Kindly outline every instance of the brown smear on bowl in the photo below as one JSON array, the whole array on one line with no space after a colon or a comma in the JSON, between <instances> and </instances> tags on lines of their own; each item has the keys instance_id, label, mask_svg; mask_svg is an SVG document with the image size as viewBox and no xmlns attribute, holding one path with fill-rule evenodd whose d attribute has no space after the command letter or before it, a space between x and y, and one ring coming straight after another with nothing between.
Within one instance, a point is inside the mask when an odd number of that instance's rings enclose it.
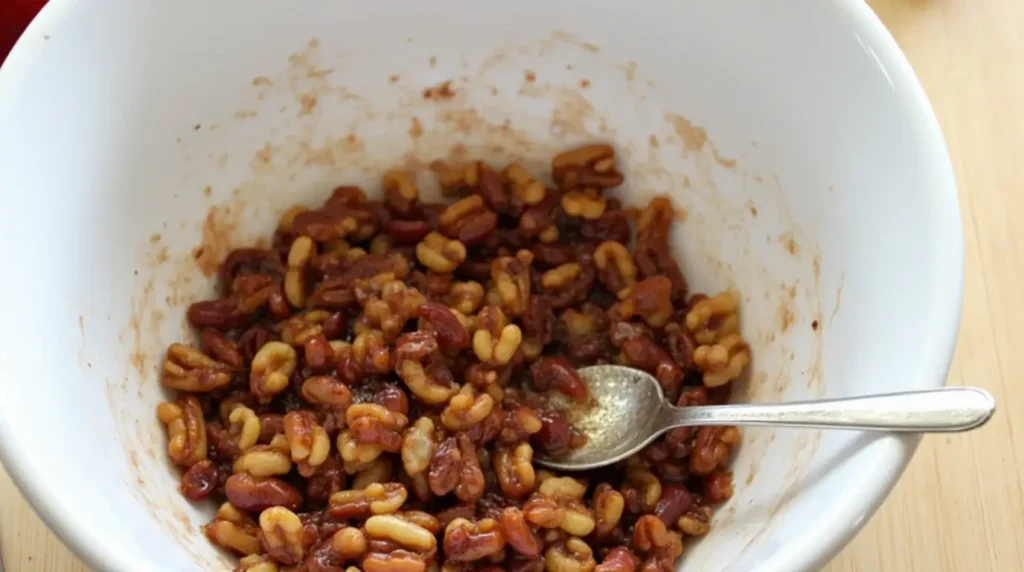
<instances>
[{"instance_id":1,"label":"brown smear on bowl","mask_svg":"<svg viewBox=\"0 0 1024 572\"><path fill-rule=\"evenodd\" d=\"M678 113L665 113L663 125L657 125L635 145L623 144L614 123L598 104L601 89L582 90L590 81L566 76L564 85L524 73L523 56L567 57L557 69L607 69L600 82L624 84L639 100L656 87L643 77L641 64L604 61L599 48L568 33L557 31L535 43L506 42L484 57L478 67L451 73L459 88L450 80L429 87L408 80L424 67L422 60L408 69L382 71L381 83L401 96L401 102L382 108L356 88L344 84L344 57L323 54L319 41L312 41L288 59L285 69L252 78L252 100L239 102L239 107L264 121L277 116L288 121L288 129L263 135L267 139L239 157L249 157L248 170L240 180L216 182L215 188L236 188L229 196L221 197L205 214L194 249L168 253L171 277L156 297L140 292L133 301L133 309L160 305L169 316L184 315L184 307L209 288L218 264L234 246L251 243L249 236L266 234L267 218L254 215L280 213L295 202L318 202L338 182L355 182L375 193L382 173L396 166L425 171L437 160L455 164L482 155L497 165L523 158L526 169L538 172L552 154L580 141L606 141L616 144L629 170L631 201L640 204L647 189L669 180L678 212L689 213L686 224L697 234L716 237L724 229L704 227L705 212L690 203L696 197L727 221L728 231L743 234L746 226L772 217L770 206L781 199L781 185L774 175L744 171L743 155L728 159L719 151L706 130ZM817 278L787 292L787 316L762 321L767 330L755 333L759 343L786 346L793 331L814 332L811 366L801 373L788 359L780 359L769 375L754 356L754 369L735 396L741 400L774 400L785 394L793 380L805 380L821 392L821 329L790 327L821 318ZM141 366L129 362L125 378L107 389L124 401L128 384L155 383L159 361L168 342L146 333L145 343L129 343ZM760 209L747 203L732 204L720 194L714 178L722 169L767 188ZM536 118L551 140L537 141L537 123L530 129L507 119L507 104L510 97L551 102L545 116ZM700 260L703 249L711 259L716 245L694 245L699 255L693 266L715 269L716 286L735 287L737 270L729 259ZM792 223L795 248L789 254L794 263L818 262L817 247ZM118 399L110 399L126 449L130 449L138 421L114 410ZM765 267L757 280L767 288L782 288L784 279ZM755 455L737 482L753 483L763 458ZM277 114L282 102L302 104L306 96L310 113ZM800 458L815 453L817 438L808 436L798 449ZM666 157L682 158L693 166L682 171L666 164ZM343 104L345 121L324 123L332 110ZM244 118L236 114L216 124L226 129L239 125ZM752 290L743 301L744 307L760 304ZM215 163L197 167L194 176L203 176ZM165 501L154 498L154 511L167 510ZM224 149L211 149L214 157L227 157ZM498 82L502 75L516 78L512 84ZM381 140L382 122L390 126ZM765 449L774 437L757 444Z\"/></svg>"},{"instance_id":2,"label":"brown smear on bowl","mask_svg":"<svg viewBox=\"0 0 1024 572\"><path fill-rule=\"evenodd\" d=\"M154 287L153 279L148 279L142 289L142 296L133 300L128 325L128 329L131 339L131 346L130 361L137 374L142 377L148 373L147 367L151 356L143 348L143 340L148 332L143 332L143 325L147 314L155 309L153 297Z\"/></svg>"},{"instance_id":3,"label":"brown smear on bowl","mask_svg":"<svg viewBox=\"0 0 1024 572\"><path fill-rule=\"evenodd\" d=\"M297 98L300 104L300 108L299 115L310 115L317 104L317 97L312 94L307 93L303 94L299 94Z\"/></svg>"},{"instance_id":4,"label":"brown smear on bowl","mask_svg":"<svg viewBox=\"0 0 1024 572\"><path fill-rule=\"evenodd\" d=\"M734 169L737 165L737 160L723 157L716 146L709 141L706 130L702 127L695 125L683 116L673 113L665 113L665 119L672 124L676 134L681 140L685 149L694 152L703 150L705 145L709 145L714 162L727 169Z\"/></svg>"},{"instance_id":5,"label":"brown smear on bowl","mask_svg":"<svg viewBox=\"0 0 1024 572\"><path fill-rule=\"evenodd\" d=\"M550 33L550 41L557 43L562 43L578 47L585 51L596 54L601 50L598 45L588 42L582 40L575 35L565 31L556 30Z\"/></svg>"},{"instance_id":6,"label":"brown smear on bowl","mask_svg":"<svg viewBox=\"0 0 1024 572\"><path fill-rule=\"evenodd\" d=\"M161 286L151 276L142 283L139 294L132 299L127 323L117 337L129 350L129 360L121 374L106 376L106 396L116 433L116 440L123 448L127 462L126 488L152 515L163 534L178 540L179 547L198 561L202 560L201 553L208 553L201 544L202 536L197 534L191 507L170 495L162 494L151 480L164 478L176 483L177 477L165 461L166 438L155 416L155 403L150 403L143 392L156 388L160 367L161 352L156 349L168 311L175 311L166 296L162 300L158 293ZM186 251L181 258L188 261L191 275L198 271ZM216 556L225 570L231 566L226 557Z\"/></svg>"},{"instance_id":7,"label":"brown smear on bowl","mask_svg":"<svg viewBox=\"0 0 1024 572\"><path fill-rule=\"evenodd\" d=\"M792 231L787 231L778 235L777 239L791 256L796 256L799 250L799 245Z\"/></svg>"},{"instance_id":8,"label":"brown smear on bowl","mask_svg":"<svg viewBox=\"0 0 1024 572\"><path fill-rule=\"evenodd\" d=\"M455 97L455 93L451 87L452 80L447 80L437 85L425 88L423 92L423 99L430 100L446 100Z\"/></svg>"},{"instance_id":9,"label":"brown smear on bowl","mask_svg":"<svg viewBox=\"0 0 1024 572\"><path fill-rule=\"evenodd\" d=\"M413 117L408 132L411 138L416 139L422 136L423 132L423 127L421 123L417 117Z\"/></svg>"},{"instance_id":10,"label":"brown smear on bowl","mask_svg":"<svg viewBox=\"0 0 1024 572\"><path fill-rule=\"evenodd\" d=\"M840 276L839 285L836 292L834 306L829 318L829 326L831 326L840 309L841 305L843 289L845 282L845 271Z\"/></svg>"},{"instance_id":11,"label":"brown smear on bowl","mask_svg":"<svg viewBox=\"0 0 1024 572\"><path fill-rule=\"evenodd\" d=\"M665 113L665 120L671 123L676 134L681 139L684 149L688 151L701 151L707 141L707 133L702 127L696 126L683 116L673 113Z\"/></svg>"},{"instance_id":12,"label":"brown smear on bowl","mask_svg":"<svg viewBox=\"0 0 1024 572\"><path fill-rule=\"evenodd\" d=\"M209 209L202 227L202 239L200 243L192 252L195 263L205 276L213 276L216 272L219 264L233 247L234 234L238 227L237 210L230 205L214 206Z\"/></svg>"},{"instance_id":13,"label":"brown smear on bowl","mask_svg":"<svg viewBox=\"0 0 1024 572\"><path fill-rule=\"evenodd\" d=\"M202 542L203 536L199 533L185 501L160 493L156 487L151 486L144 475L166 473L167 479L177 479L168 463L156 451L165 451L166 443L140 442L145 433L140 426L140 420L132 417L130 408L123 406L127 401L138 401L138 396L129 393L128 377L120 378L108 378L106 384L106 394L109 408L113 417L118 441L123 449L128 463L128 476L125 481L126 487L131 493L152 515L163 534L178 540L179 547L198 562L203 560L196 548ZM225 554L216 554L215 558L221 569L231 569L232 563ZM158 423L155 414L145 422ZM145 457L140 456L140 451L145 451Z\"/></svg>"}]
</instances>

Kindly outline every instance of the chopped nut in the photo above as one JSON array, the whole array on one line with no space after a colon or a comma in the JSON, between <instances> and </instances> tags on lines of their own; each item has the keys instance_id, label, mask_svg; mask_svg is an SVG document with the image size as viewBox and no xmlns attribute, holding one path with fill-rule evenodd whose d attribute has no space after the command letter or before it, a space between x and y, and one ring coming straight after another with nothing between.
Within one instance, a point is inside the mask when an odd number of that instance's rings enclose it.
<instances>
[{"instance_id":1,"label":"chopped nut","mask_svg":"<svg viewBox=\"0 0 1024 572\"><path fill-rule=\"evenodd\" d=\"M197 398L191 395L187 395L175 403L161 403L157 409L159 419L166 427L169 438L168 447L168 454L176 464L187 467L206 459L207 453L207 442L205 424L201 406Z\"/></svg>"},{"instance_id":2,"label":"chopped nut","mask_svg":"<svg viewBox=\"0 0 1024 572\"><path fill-rule=\"evenodd\" d=\"M172 344L167 351L167 356L163 366L161 382L165 387L181 391L196 392L207 392L216 390L224 387L230 383L232 376L228 366L209 357L194 348L181 344Z\"/></svg>"},{"instance_id":3,"label":"chopped nut","mask_svg":"<svg viewBox=\"0 0 1024 572\"><path fill-rule=\"evenodd\" d=\"M701 536L707 533L710 529L710 521L712 514L711 507L695 507L679 518L677 525L683 533L692 536Z\"/></svg>"},{"instance_id":4,"label":"chopped nut","mask_svg":"<svg viewBox=\"0 0 1024 572\"><path fill-rule=\"evenodd\" d=\"M530 299L531 274L530 265L533 259L533 254L526 250L520 250L515 257L507 256L495 258L491 265L491 275L502 307L505 313L510 316L519 316L525 311Z\"/></svg>"},{"instance_id":5,"label":"chopped nut","mask_svg":"<svg viewBox=\"0 0 1024 572\"><path fill-rule=\"evenodd\" d=\"M487 330L477 330L473 339L474 352L481 361L503 365L509 362L522 341L521 329L513 323L502 328L500 335L496 341L493 335Z\"/></svg>"},{"instance_id":6,"label":"chopped nut","mask_svg":"<svg viewBox=\"0 0 1024 572\"><path fill-rule=\"evenodd\" d=\"M238 440L237 445L239 450L243 451L256 444L260 435L261 427L259 419L253 411L247 407L239 405L232 410L229 416L229 420L231 424L230 432L238 435Z\"/></svg>"},{"instance_id":7,"label":"chopped nut","mask_svg":"<svg viewBox=\"0 0 1024 572\"><path fill-rule=\"evenodd\" d=\"M446 428L452 431L459 431L466 430L479 423L490 414L494 406L494 400L487 394L477 395L472 386L467 383L459 393L452 397L447 406L441 414L441 421Z\"/></svg>"},{"instance_id":8,"label":"chopped nut","mask_svg":"<svg viewBox=\"0 0 1024 572\"><path fill-rule=\"evenodd\" d=\"M297 215L309 211L308 207L296 204L286 210L279 220L278 231L283 234L291 234L293 231L294 220Z\"/></svg>"},{"instance_id":9,"label":"chopped nut","mask_svg":"<svg viewBox=\"0 0 1024 572\"><path fill-rule=\"evenodd\" d=\"M260 515L259 520L261 532L260 539L267 553L283 564L292 565L296 564L302 559L304 552L302 541L302 532L303 526L299 517L289 510L282 507L272 507L263 511Z\"/></svg>"},{"instance_id":10,"label":"chopped nut","mask_svg":"<svg viewBox=\"0 0 1024 572\"><path fill-rule=\"evenodd\" d=\"M577 279L580 275L582 271L581 265L577 263L568 263L557 267L542 274L541 282L545 289L558 289Z\"/></svg>"},{"instance_id":11,"label":"chopped nut","mask_svg":"<svg viewBox=\"0 0 1024 572\"><path fill-rule=\"evenodd\" d=\"M477 282L454 282L450 285L448 294L447 303L453 308L465 315L469 315L475 313L480 307L483 301L484 295L484 288Z\"/></svg>"},{"instance_id":12,"label":"chopped nut","mask_svg":"<svg viewBox=\"0 0 1024 572\"><path fill-rule=\"evenodd\" d=\"M593 197L584 193L572 191L567 193L562 196L561 203L562 208L568 215L572 216L581 217L588 220L597 220L604 214L607 204L605 199L598 197Z\"/></svg>"},{"instance_id":13,"label":"chopped nut","mask_svg":"<svg viewBox=\"0 0 1024 572\"><path fill-rule=\"evenodd\" d=\"M287 387L297 364L297 355L295 350L287 344L280 342L273 341L266 343L257 353L252 360L250 379L250 388L253 394L262 402L266 403Z\"/></svg>"},{"instance_id":14,"label":"chopped nut","mask_svg":"<svg viewBox=\"0 0 1024 572\"><path fill-rule=\"evenodd\" d=\"M686 317L686 326L698 344L693 354L693 361L704 373L704 384L708 387L719 387L739 377L750 362L750 349L738 332L737 302L729 292L723 292L712 298L705 298L695 302Z\"/></svg>"},{"instance_id":15,"label":"chopped nut","mask_svg":"<svg viewBox=\"0 0 1024 572\"><path fill-rule=\"evenodd\" d=\"M418 261L429 269L441 273L451 273L466 259L466 247L457 240L450 240L440 233L432 232L425 237L423 241L418 244L416 250Z\"/></svg>"},{"instance_id":16,"label":"chopped nut","mask_svg":"<svg viewBox=\"0 0 1024 572\"><path fill-rule=\"evenodd\" d=\"M721 386L739 377L750 361L750 353L749 348L737 332L726 336L713 345L703 345L696 348L693 355L693 362L704 372L703 381L705 386L712 388Z\"/></svg>"},{"instance_id":17,"label":"chopped nut","mask_svg":"<svg viewBox=\"0 0 1024 572\"><path fill-rule=\"evenodd\" d=\"M517 162L507 166L504 172L504 176L512 182L516 194L523 204L530 205L535 205L540 203L544 199L546 191L544 184L536 180L521 166Z\"/></svg>"}]
</instances>

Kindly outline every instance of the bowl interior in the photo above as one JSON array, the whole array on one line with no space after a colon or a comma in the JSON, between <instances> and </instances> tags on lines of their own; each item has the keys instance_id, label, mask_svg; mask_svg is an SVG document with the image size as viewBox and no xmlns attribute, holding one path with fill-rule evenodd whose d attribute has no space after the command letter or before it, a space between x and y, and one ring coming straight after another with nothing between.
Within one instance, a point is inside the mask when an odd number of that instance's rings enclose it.
<instances>
[{"instance_id":1,"label":"bowl interior","mask_svg":"<svg viewBox=\"0 0 1024 572\"><path fill-rule=\"evenodd\" d=\"M2 281L0 451L5 465L47 522L95 568L180 570L231 566L198 532L213 507L193 506L180 497L153 408L164 398L157 374L167 344L191 338L183 318L188 303L212 294L209 270L229 249L269 237L281 212L293 203L319 204L336 183L360 184L375 194L382 172L395 166L419 169L426 194L435 189L427 168L434 159L484 158L498 166L517 158L539 175L552 154L581 142L608 141L616 145L627 179L619 197L636 206L667 193L681 210L674 246L695 291L738 291L744 335L753 347L754 365L736 398L766 402L940 386L948 366L959 309L961 249L954 181L932 113L904 59L869 10L856 1L575 3L528 0L507 4L332 1L281 4L226 0L213 9L201 0L162 2L53 2L27 33L0 74L0 184L6 201L0 216L10 271ZM821 565L851 536L881 501L913 451L916 440L852 433L750 429L734 462L736 496L718 512L712 534L689 549L681 570L798 570ZM423 90L449 82L452 98L425 98Z\"/></svg>"}]
</instances>

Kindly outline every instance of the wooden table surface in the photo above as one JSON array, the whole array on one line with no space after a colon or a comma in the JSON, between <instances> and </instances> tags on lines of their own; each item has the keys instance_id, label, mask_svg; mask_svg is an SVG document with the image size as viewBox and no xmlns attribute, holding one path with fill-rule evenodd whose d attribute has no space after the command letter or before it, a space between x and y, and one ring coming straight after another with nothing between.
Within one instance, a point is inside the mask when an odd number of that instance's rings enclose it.
<instances>
[{"instance_id":1,"label":"wooden table surface","mask_svg":"<svg viewBox=\"0 0 1024 572\"><path fill-rule=\"evenodd\" d=\"M1020 469L1024 454L1024 417L1011 422L1024 404L1024 332L1013 325L1024 325L1024 227L1014 232L1013 223L1024 224L1024 22L1024 3L1019 0L876 0L871 3L901 45L928 92L945 135L959 182L966 256L966 279L962 326L949 383L980 385L994 393L1001 410L984 429L964 435L927 437L891 496L859 535L826 569L830 572L977 571L1024 572L1024 481ZM0 545L8 572L82 572L86 568L44 527L0 468Z\"/></svg>"}]
</instances>

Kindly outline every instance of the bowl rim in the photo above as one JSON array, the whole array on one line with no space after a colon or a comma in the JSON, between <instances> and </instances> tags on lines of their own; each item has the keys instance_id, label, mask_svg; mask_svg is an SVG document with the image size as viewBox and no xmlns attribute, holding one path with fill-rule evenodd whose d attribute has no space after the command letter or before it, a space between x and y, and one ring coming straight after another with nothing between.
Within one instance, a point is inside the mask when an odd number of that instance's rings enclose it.
<instances>
[{"instance_id":1,"label":"bowl rim","mask_svg":"<svg viewBox=\"0 0 1024 572\"><path fill-rule=\"evenodd\" d=\"M947 265L940 271L946 273L943 308L956 308L925 342L930 346L929 359L918 383L923 387L940 387L945 385L952 361L962 312L964 253L962 226L956 180L945 141L933 109L920 82L898 44L870 6L862 0L835 0L835 9L846 15L865 49L870 50L896 89L902 92L912 113L906 119L920 128L919 144L923 153L933 161L937 178L946 180L935 189L935 202L944 212L944 218L957 221L958 227L947 235ZM875 461L875 471L859 485L861 502L847 504L829 513L827 525L818 530L822 534L805 550L790 552L789 557L773 563L781 570L817 570L829 562L863 527L882 504L909 463L920 441L920 435L899 438L898 446L883 449ZM12 430L0 421L0 462L22 495L51 531L92 570L132 570L137 563L129 562L49 497L43 489L35 485L31 465L18 462L24 449L17 444ZM32 59L44 47L35 38L62 25L80 0L50 0L28 26L0 69L0 97L8 90L3 87L16 83L18 75L30 73Z\"/></svg>"}]
</instances>

